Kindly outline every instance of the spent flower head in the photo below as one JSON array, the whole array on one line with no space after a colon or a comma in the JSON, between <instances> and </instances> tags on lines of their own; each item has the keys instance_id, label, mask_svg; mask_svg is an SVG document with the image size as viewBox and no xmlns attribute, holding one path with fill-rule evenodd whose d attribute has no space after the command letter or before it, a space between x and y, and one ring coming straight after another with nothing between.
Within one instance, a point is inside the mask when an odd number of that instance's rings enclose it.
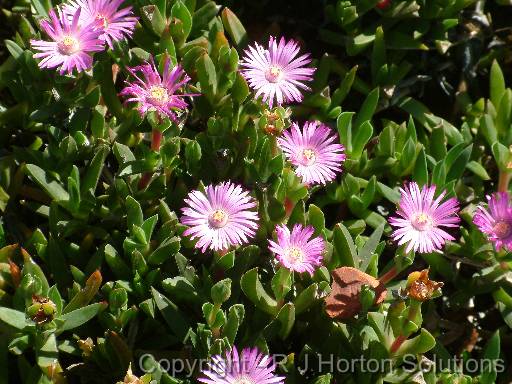
<instances>
[{"instance_id":1,"label":"spent flower head","mask_svg":"<svg viewBox=\"0 0 512 384\"><path fill-rule=\"evenodd\" d=\"M138 18L133 15L131 6L119 9L124 0L71 0L64 5L63 12L71 16L75 14L78 9L81 9L79 20L79 25L86 25L91 24L96 25L96 29L100 31L100 39L106 42L110 48L113 48L113 42L121 40L132 35Z\"/></svg>"},{"instance_id":2,"label":"spent flower head","mask_svg":"<svg viewBox=\"0 0 512 384\"><path fill-rule=\"evenodd\" d=\"M507 251L512 251L512 206L510 200L510 196L508 192L499 192L487 197L488 201L488 210L481 206L478 207L473 219L474 224L478 227L481 232L485 234L488 238L495 246L498 251L504 247Z\"/></svg>"},{"instance_id":3,"label":"spent flower head","mask_svg":"<svg viewBox=\"0 0 512 384\"><path fill-rule=\"evenodd\" d=\"M447 191L443 191L438 197L434 199L436 186L423 186L421 191L417 183L412 182L400 190L401 194L401 198L397 215L389 219L390 224L395 228L392 234L393 239L398 241L398 245L407 244L406 252L412 250L427 253L440 250L448 240L455 240L452 236L440 227L458 227L460 219L457 215L459 210L458 203L455 198L451 198L441 203Z\"/></svg>"},{"instance_id":4,"label":"spent flower head","mask_svg":"<svg viewBox=\"0 0 512 384\"><path fill-rule=\"evenodd\" d=\"M306 122L301 130L297 124L293 123L291 128L283 133L283 135L278 139L278 143L288 159L296 168L295 172L302 180L306 184L325 184L336 178L337 173L341 172L341 166L347 155L343 153L344 147L338 143L338 136L327 126L318 122Z\"/></svg>"},{"instance_id":5,"label":"spent flower head","mask_svg":"<svg viewBox=\"0 0 512 384\"><path fill-rule=\"evenodd\" d=\"M311 61L308 53L297 57L300 49L297 42L292 39L287 42L283 37L278 41L274 37L270 37L267 49L257 43L249 47L245 52L245 56L240 64L242 75L246 78L250 85L256 92L256 98L261 95L264 102L268 103L271 109L275 100L278 105L286 104L292 102L299 102L303 100L302 90L311 90L304 82L312 80L315 68L306 67Z\"/></svg>"},{"instance_id":6,"label":"spent flower head","mask_svg":"<svg viewBox=\"0 0 512 384\"><path fill-rule=\"evenodd\" d=\"M183 234L193 239L197 239L196 248L200 248L204 254L207 248L216 251L226 250L232 246L247 243L255 234L258 227L258 215L254 209L257 205L256 201L250 196L248 191L244 191L241 186L228 182L224 182L217 185L210 185L206 187L205 193L197 190L190 192L185 200L187 207L183 208L181 222L189 227Z\"/></svg>"},{"instance_id":7,"label":"spent flower head","mask_svg":"<svg viewBox=\"0 0 512 384\"><path fill-rule=\"evenodd\" d=\"M440 293L440 289L444 284L441 282L437 282L429 279L429 271L430 270L426 269L421 271L416 271L409 274L407 282L406 290L407 296L415 300L422 302L429 300Z\"/></svg>"},{"instance_id":8,"label":"spent flower head","mask_svg":"<svg viewBox=\"0 0 512 384\"><path fill-rule=\"evenodd\" d=\"M94 23L90 24L80 25L79 21L82 9L78 8L70 20L59 10L58 16L53 9L49 11L49 20L45 19L40 22L41 27L52 41L36 40L32 39L30 42L32 47L40 53L33 54L35 58L43 58L39 63L39 68L54 68L59 67L59 73L62 74L66 73L71 74L75 68L77 72L81 72L91 68L93 60L92 53L104 50L104 43L99 37L101 33L96 27Z\"/></svg>"},{"instance_id":9,"label":"spent flower head","mask_svg":"<svg viewBox=\"0 0 512 384\"><path fill-rule=\"evenodd\" d=\"M184 98L188 96L197 96L194 94L187 94L181 93L183 87L190 81L190 77L186 74L180 65L176 65L171 69L170 59L166 56L164 63L164 67L162 76L160 75L152 57L148 63L127 69L135 79L133 82L126 81L126 86L119 95L128 97L125 102L135 102L139 103L138 110L142 117L149 111L156 111L161 115L169 117L172 121L177 122L178 119L176 111L187 109L187 104ZM142 77L138 76L140 71Z\"/></svg>"},{"instance_id":10,"label":"spent flower head","mask_svg":"<svg viewBox=\"0 0 512 384\"><path fill-rule=\"evenodd\" d=\"M229 351L225 352L225 356L219 355L212 356L211 361L208 365L208 368L202 371L202 376L198 378L199 382L207 384L284 384L284 378L275 374L276 364L270 356L263 354L256 348L244 348L240 354L235 346Z\"/></svg>"},{"instance_id":11,"label":"spent flower head","mask_svg":"<svg viewBox=\"0 0 512 384\"><path fill-rule=\"evenodd\" d=\"M269 240L269 248L284 267L293 271L302 272L307 272L312 275L317 267L322 266L323 255L325 244L324 240L320 237L313 237L314 229L311 225L304 227L299 224L295 224L291 232L285 225L280 225L276 226L277 242Z\"/></svg>"}]
</instances>

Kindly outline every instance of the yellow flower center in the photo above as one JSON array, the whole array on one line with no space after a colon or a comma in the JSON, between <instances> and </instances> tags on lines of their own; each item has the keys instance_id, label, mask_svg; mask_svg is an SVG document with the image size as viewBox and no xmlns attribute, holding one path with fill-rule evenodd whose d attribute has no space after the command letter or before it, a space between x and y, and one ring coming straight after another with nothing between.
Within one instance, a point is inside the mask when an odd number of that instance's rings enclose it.
<instances>
[{"instance_id":1,"label":"yellow flower center","mask_svg":"<svg viewBox=\"0 0 512 384\"><path fill-rule=\"evenodd\" d=\"M314 150L310 149L304 149L302 152L302 161L303 165L308 166L310 166L314 164L316 160L316 153Z\"/></svg>"},{"instance_id":2,"label":"yellow flower center","mask_svg":"<svg viewBox=\"0 0 512 384\"><path fill-rule=\"evenodd\" d=\"M432 228L432 218L428 215L424 213L419 213L412 221L412 223L413 227L420 231L423 231L428 230Z\"/></svg>"},{"instance_id":3,"label":"yellow flower center","mask_svg":"<svg viewBox=\"0 0 512 384\"><path fill-rule=\"evenodd\" d=\"M103 27L105 30L108 26L108 22L106 16L105 16L101 14L97 14L96 16L96 20L98 20L102 21L103 25Z\"/></svg>"},{"instance_id":4,"label":"yellow flower center","mask_svg":"<svg viewBox=\"0 0 512 384\"><path fill-rule=\"evenodd\" d=\"M493 230L497 237L501 238L505 238L509 236L511 233L511 224L507 222L501 221L494 225Z\"/></svg>"},{"instance_id":5,"label":"yellow flower center","mask_svg":"<svg viewBox=\"0 0 512 384\"><path fill-rule=\"evenodd\" d=\"M255 381L250 378L246 376L240 376L240 377L236 379L233 383L234 384L256 384Z\"/></svg>"},{"instance_id":6,"label":"yellow flower center","mask_svg":"<svg viewBox=\"0 0 512 384\"><path fill-rule=\"evenodd\" d=\"M66 55L70 55L78 51L79 49L79 43L77 39L71 36L65 36L57 45L60 53Z\"/></svg>"},{"instance_id":7,"label":"yellow flower center","mask_svg":"<svg viewBox=\"0 0 512 384\"><path fill-rule=\"evenodd\" d=\"M296 247L292 247L288 250L287 254L287 258L294 264L303 262L304 258L304 254L301 250Z\"/></svg>"},{"instance_id":8,"label":"yellow flower center","mask_svg":"<svg viewBox=\"0 0 512 384\"><path fill-rule=\"evenodd\" d=\"M272 83L276 83L277 82L281 79L282 71L279 67L273 66L271 66L268 70L265 77L266 77L266 80Z\"/></svg>"},{"instance_id":9,"label":"yellow flower center","mask_svg":"<svg viewBox=\"0 0 512 384\"><path fill-rule=\"evenodd\" d=\"M218 229L223 227L227 224L228 220L228 216L226 212L222 210L218 209L219 210L216 210L209 216L208 221L209 225L214 228Z\"/></svg>"},{"instance_id":10,"label":"yellow flower center","mask_svg":"<svg viewBox=\"0 0 512 384\"><path fill-rule=\"evenodd\" d=\"M151 99L155 102L160 103L164 103L168 101L169 97L167 91L164 87L160 86L151 86L150 91Z\"/></svg>"}]
</instances>

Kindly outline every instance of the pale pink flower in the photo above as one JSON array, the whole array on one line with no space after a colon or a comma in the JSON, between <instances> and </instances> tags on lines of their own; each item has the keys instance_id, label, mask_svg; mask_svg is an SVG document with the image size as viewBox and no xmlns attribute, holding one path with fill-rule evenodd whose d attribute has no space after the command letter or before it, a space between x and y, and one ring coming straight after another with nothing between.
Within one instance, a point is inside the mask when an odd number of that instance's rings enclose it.
<instances>
[{"instance_id":1,"label":"pale pink flower","mask_svg":"<svg viewBox=\"0 0 512 384\"><path fill-rule=\"evenodd\" d=\"M269 240L269 248L284 267L293 271L302 272L307 272L312 275L317 267L322 266L323 255L325 244L324 240L320 237L313 237L314 229L312 226L303 227L301 224L295 224L291 232L285 225L280 225L276 226L277 242Z\"/></svg>"},{"instance_id":2,"label":"pale pink flower","mask_svg":"<svg viewBox=\"0 0 512 384\"><path fill-rule=\"evenodd\" d=\"M52 41L36 40L30 41L32 47L40 53L34 54L34 58L43 58L39 63L39 68L54 68L59 67L59 73L62 74L66 73L71 74L75 68L79 73L92 67L92 53L104 50L104 45L103 41L99 39L100 32L95 28L93 24L83 25L79 25L79 20L81 12L80 8L78 8L70 21L60 11L58 16L53 9L49 11L50 20L45 19L40 22L41 27Z\"/></svg>"},{"instance_id":3,"label":"pale pink flower","mask_svg":"<svg viewBox=\"0 0 512 384\"><path fill-rule=\"evenodd\" d=\"M434 199L436 186L422 186L421 192L417 183L412 182L407 186L400 189L401 194L401 198L396 216L389 219L390 224L396 228L391 236L394 240L398 240L398 245L407 244L406 252L412 250L427 253L440 250L444 245L447 240L455 240L452 236L440 227L458 227L460 219L457 215L459 209L457 199L451 198L441 203L447 191L443 191L438 197Z\"/></svg>"},{"instance_id":4,"label":"pale pink flower","mask_svg":"<svg viewBox=\"0 0 512 384\"><path fill-rule=\"evenodd\" d=\"M482 206L479 206L477 211L474 216L473 221L478 227L488 238L495 246L498 251L502 248L504 248L508 251L512 251L512 206L510 200L510 196L508 192L499 192L487 197L488 201L488 209L486 209Z\"/></svg>"},{"instance_id":5,"label":"pale pink flower","mask_svg":"<svg viewBox=\"0 0 512 384\"><path fill-rule=\"evenodd\" d=\"M208 364L208 368L202 371L202 376L198 378L199 382L207 384L284 384L284 378L275 374L276 365L271 356L263 354L256 348L244 348L240 354L235 346L231 351L226 352L224 356L220 355L212 356L211 362Z\"/></svg>"},{"instance_id":6,"label":"pale pink flower","mask_svg":"<svg viewBox=\"0 0 512 384\"><path fill-rule=\"evenodd\" d=\"M119 9L124 0L71 0L64 6L63 11L69 15L74 15L77 10L81 9L79 21L79 25L86 25L94 23L101 33L99 38L105 41L112 50L113 42L121 40L132 35L138 19L133 14L131 6Z\"/></svg>"},{"instance_id":7,"label":"pale pink flower","mask_svg":"<svg viewBox=\"0 0 512 384\"><path fill-rule=\"evenodd\" d=\"M176 112L187 108L187 104L184 98L190 96L197 96L194 94L188 94L182 93L182 88L190 81L190 77L186 74L179 64L171 69L170 64L170 60L167 56L164 63L163 76L160 75L151 56L149 63L148 61L142 65L131 68L127 68L131 75L136 79L132 82L126 81L126 86L120 93L121 96L127 96L126 102L139 102L138 111L142 117L149 111L156 111L176 122L178 119ZM137 74L142 72L142 78Z\"/></svg>"},{"instance_id":8,"label":"pale pink flower","mask_svg":"<svg viewBox=\"0 0 512 384\"><path fill-rule=\"evenodd\" d=\"M245 56L240 64L242 75L246 78L250 85L256 92L256 98L262 95L263 101L268 103L271 109L275 98L279 106L290 102L298 102L302 101L303 97L301 90L311 90L304 82L312 80L315 68L306 67L311 61L308 54L304 54L298 57L299 49L298 43L292 40L287 41L282 37L278 43L274 37L270 37L268 49L256 43L245 51Z\"/></svg>"},{"instance_id":9,"label":"pale pink flower","mask_svg":"<svg viewBox=\"0 0 512 384\"><path fill-rule=\"evenodd\" d=\"M205 252L208 248L215 251L226 250L231 246L247 243L255 234L258 227L258 215L254 209L257 205L256 201L250 196L248 191L244 191L241 186L228 182L224 182L214 186L210 185L206 187L206 194L197 190L190 192L185 200L187 207L181 209L183 214L181 222L189 227L183 235L198 240L195 246Z\"/></svg>"},{"instance_id":10,"label":"pale pink flower","mask_svg":"<svg viewBox=\"0 0 512 384\"><path fill-rule=\"evenodd\" d=\"M302 132L296 123L293 123L291 128L283 133L283 135L278 139L278 143L289 161L296 167L295 171L305 184L325 184L336 178L337 173L341 172L341 166L347 155L343 154L344 148L338 141L338 136L327 126L317 122L306 122L303 127Z\"/></svg>"}]
</instances>

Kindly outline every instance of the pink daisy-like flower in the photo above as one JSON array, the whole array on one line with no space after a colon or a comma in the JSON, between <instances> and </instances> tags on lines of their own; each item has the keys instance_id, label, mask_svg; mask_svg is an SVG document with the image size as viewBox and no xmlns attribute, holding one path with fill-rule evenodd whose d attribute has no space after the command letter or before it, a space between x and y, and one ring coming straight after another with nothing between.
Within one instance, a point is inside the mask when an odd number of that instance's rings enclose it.
<instances>
[{"instance_id":1,"label":"pink daisy-like flower","mask_svg":"<svg viewBox=\"0 0 512 384\"><path fill-rule=\"evenodd\" d=\"M82 10L79 20L79 25L87 25L92 23L96 24L101 33L100 39L105 41L112 50L113 42L121 40L127 36L131 36L138 19L133 14L131 6L119 9L124 0L70 0L69 3L64 5L63 11L69 15L74 15L78 9Z\"/></svg>"},{"instance_id":2,"label":"pink daisy-like flower","mask_svg":"<svg viewBox=\"0 0 512 384\"><path fill-rule=\"evenodd\" d=\"M193 94L176 93L190 81L190 77L186 74L180 65L170 68L170 59L166 57L164 64L163 76L160 76L153 59L152 56L149 61L142 65L127 69L136 80L132 82L125 81L127 86L120 93L121 96L130 96L125 102L139 102L138 110L142 117L149 111L157 111L162 115L168 116L172 120L176 122L177 120L176 110L182 110L187 108L187 104L183 97L192 96L197 96ZM138 76L137 72L141 72L143 76L143 80Z\"/></svg>"},{"instance_id":3,"label":"pink daisy-like flower","mask_svg":"<svg viewBox=\"0 0 512 384\"><path fill-rule=\"evenodd\" d=\"M457 198L450 198L441 204L441 202L447 191L443 191L434 201L436 186L425 186L420 190L417 183L411 182L408 186L400 189L401 195L401 199L399 203L398 217L392 217L388 220L392 226L396 228L392 234L393 239L398 241L398 246L407 243L406 253L412 250L427 253L440 250L447 240L454 240L454 238L440 227L457 227L460 220L457 214L459 210Z\"/></svg>"},{"instance_id":4,"label":"pink daisy-like flower","mask_svg":"<svg viewBox=\"0 0 512 384\"><path fill-rule=\"evenodd\" d=\"M341 144L337 143L338 136L329 127L317 122L305 122L302 132L295 122L289 130L284 132L282 137L278 138L278 143L288 159L296 168L295 173L301 177L304 184L324 184L335 179L337 173L341 172L341 163L345 160L346 156L343 152L344 148Z\"/></svg>"},{"instance_id":5,"label":"pink daisy-like flower","mask_svg":"<svg viewBox=\"0 0 512 384\"><path fill-rule=\"evenodd\" d=\"M41 52L34 54L34 58L43 58L39 64L39 68L54 68L60 66L60 74L66 72L70 75L75 67L78 72L86 70L92 66L92 53L104 50L104 42L99 39L100 32L96 30L94 24L80 26L78 21L82 10L78 9L70 22L60 11L58 16L53 9L49 11L50 20L41 20L40 26L53 41L33 40L30 41L32 47Z\"/></svg>"},{"instance_id":6,"label":"pink daisy-like flower","mask_svg":"<svg viewBox=\"0 0 512 384\"><path fill-rule=\"evenodd\" d=\"M293 271L302 272L307 272L312 275L317 267L321 265L322 263L325 246L324 240L320 237L311 238L315 229L311 226L304 227L299 224L295 224L291 232L285 225L280 225L276 227L277 239L277 243L269 239L269 248L284 267Z\"/></svg>"},{"instance_id":7,"label":"pink daisy-like flower","mask_svg":"<svg viewBox=\"0 0 512 384\"><path fill-rule=\"evenodd\" d=\"M510 197L508 192L498 192L491 196L492 197L487 196L488 202L488 211L483 206L479 206L477 211L474 216L473 221L475 225L477 225L480 231L487 235L488 239L493 242L498 252L501 248L505 248L508 251L512 251L512 206L510 202Z\"/></svg>"},{"instance_id":8,"label":"pink daisy-like flower","mask_svg":"<svg viewBox=\"0 0 512 384\"><path fill-rule=\"evenodd\" d=\"M214 250L227 250L230 246L242 244L248 242L249 238L253 237L258 227L258 218L257 211L251 210L257 206L256 201L250 196L248 191L244 191L241 186L228 182L224 182L214 186L210 185L206 187L206 194L196 190L189 193L188 197L185 201L189 207L182 208L182 217L181 222L189 227L183 235L199 239L195 246L205 252L207 248Z\"/></svg>"},{"instance_id":9,"label":"pink daisy-like flower","mask_svg":"<svg viewBox=\"0 0 512 384\"><path fill-rule=\"evenodd\" d=\"M202 371L203 376L198 378L198 381L207 384L284 384L284 377L278 376L274 373L276 366L272 358L259 352L258 348L244 348L240 354L234 346L231 351L227 351L224 357L220 355L212 356L212 361L208 363L208 368Z\"/></svg>"},{"instance_id":10,"label":"pink daisy-like flower","mask_svg":"<svg viewBox=\"0 0 512 384\"><path fill-rule=\"evenodd\" d=\"M276 98L278 106L293 101L300 102L303 98L301 90L311 90L303 82L310 81L316 69L306 67L311 61L308 53L297 57L299 46L294 40L287 41L282 37L278 43L274 37L270 37L268 49L266 49L257 43L252 47L245 51L245 56L240 64L242 74L248 81L250 85L256 92L256 98L263 94L263 101L268 103L271 109Z\"/></svg>"}]
</instances>

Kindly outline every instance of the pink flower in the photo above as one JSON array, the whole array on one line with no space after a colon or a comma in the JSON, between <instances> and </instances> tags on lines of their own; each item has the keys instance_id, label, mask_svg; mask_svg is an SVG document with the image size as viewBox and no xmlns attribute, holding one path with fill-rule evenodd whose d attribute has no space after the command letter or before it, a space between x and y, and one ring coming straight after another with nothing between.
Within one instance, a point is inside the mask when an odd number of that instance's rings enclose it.
<instances>
[{"instance_id":1,"label":"pink flower","mask_svg":"<svg viewBox=\"0 0 512 384\"><path fill-rule=\"evenodd\" d=\"M401 199L399 203L398 217L392 217L388 220L392 226L396 228L392 234L393 239L398 241L398 245L407 244L406 252L412 250L427 253L440 250L447 240L454 240L454 238L440 227L457 227L460 220L457 214L459 210L458 203L455 198L450 198L441 204L441 202L447 191L443 191L434 201L436 186L425 186L420 190L417 183L411 182L408 186L400 189L401 193Z\"/></svg>"},{"instance_id":2,"label":"pink flower","mask_svg":"<svg viewBox=\"0 0 512 384\"><path fill-rule=\"evenodd\" d=\"M252 47L245 51L245 56L241 62L241 73L246 78L250 85L256 92L256 98L263 94L263 101L268 103L271 109L275 98L277 100L277 104L280 105L294 101L298 102L302 101L303 97L300 89L309 91L311 89L303 83L306 81L311 81L315 68L306 67L311 61L308 54L296 57L299 51L298 43L293 40L287 41L283 38L280 39L279 43L272 37L270 37L268 49L266 49L257 43Z\"/></svg>"},{"instance_id":3,"label":"pink flower","mask_svg":"<svg viewBox=\"0 0 512 384\"><path fill-rule=\"evenodd\" d=\"M510 196L508 192L499 192L490 197L487 195L488 203L488 211L483 206L479 206L477 211L474 216L473 221L475 225L477 225L480 231L487 235L488 239L493 242L498 252L501 248L505 248L508 251L512 251L512 206L510 202Z\"/></svg>"},{"instance_id":4,"label":"pink flower","mask_svg":"<svg viewBox=\"0 0 512 384\"><path fill-rule=\"evenodd\" d=\"M51 68L60 67L60 74L66 73L71 74L75 68L79 72L89 69L92 65L92 53L104 50L104 43L99 38L100 32L95 29L94 25L90 24L82 26L78 23L80 16L81 10L78 8L70 22L60 11L58 17L54 10L49 11L50 20L41 20L40 26L53 41L31 40L31 46L41 52L34 54L34 58L43 58L39 64L39 68Z\"/></svg>"},{"instance_id":5,"label":"pink flower","mask_svg":"<svg viewBox=\"0 0 512 384\"><path fill-rule=\"evenodd\" d=\"M240 354L234 346L233 349L225 353L225 357L218 355L212 356L212 361L208 364L208 368L202 371L203 377L199 377L197 381L207 384L284 384L284 377L277 376L274 372L276 367L272 358L259 352L258 348L244 348Z\"/></svg>"},{"instance_id":6,"label":"pink flower","mask_svg":"<svg viewBox=\"0 0 512 384\"><path fill-rule=\"evenodd\" d=\"M69 15L74 15L78 9L82 10L79 20L79 25L86 25L94 23L101 32L100 39L105 41L112 50L114 41L122 40L125 36L131 36L137 22L137 17L134 17L131 6L119 9L124 0L70 0L69 3L64 5L63 12Z\"/></svg>"},{"instance_id":7,"label":"pink flower","mask_svg":"<svg viewBox=\"0 0 512 384\"><path fill-rule=\"evenodd\" d=\"M125 81L126 86L120 93L121 96L130 96L125 102L139 102L138 110L142 117L149 111L157 111L162 115L168 116L172 120L176 122L177 118L176 110L187 109L187 104L184 99L187 96L196 96L193 94L188 94L178 93L190 80L189 76L184 72L180 65L170 68L170 59L166 57L164 65L163 76L161 77L151 56L150 62L145 63L142 65L127 69L136 80L132 82ZM137 72L142 72L143 78L139 77Z\"/></svg>"},{"instance_id":8,"label":"pink flower","mask_svg":"<svg viewBox=\"0 0 512 384\"><path fill-rule=\"evenodd\" d=\"M254 236L258 227L257 222L258 218L257 211L251 210L257 206L256 201L240 186L227 181L214 186L206 186L206 193L195 190L189 193L188 198L184 200L188 206L182 209L183 214L181 222L190 227L184 232L184 236L188 236L192 239L198 238L196 245L204 253L207 248L214 250L226 250L231 246L246 243Z\"/></svg>"},{"instance_id":9,"label":"pink flower","mask_svg":"<svg viewBox=\"0 0 512 384\"><path fill-rule=\"evenodd\" d=\"M320 237L316 237L312 238L315 229L311 226L304 227L299 224L295 224L291 232L285 225L280 225L276 227L277 239L277 243L269 239L269 248L284 267L293 271L302 272L307 272L312 275L315 269L322 264L323 256L325 245L324 240Z\"/></svg>"},{"instance_id":10,"label":"pink flower","mask_svg":"<svg viewBox=\"0 0 512 384\"><path fill-rule=\"evenodd\" d=\"M336 174L341 172L341 165L347 156L343 153L344 148L341 144L337 143L338 136L329 127L317 122L305 122L302 132L296 123L293 123L289 131L285 131L282 137L278 138L278 143L288 159L296 168L295 172L302 180L306 184L324 184L336 178Z\"/></svg>"}]
</instances>

